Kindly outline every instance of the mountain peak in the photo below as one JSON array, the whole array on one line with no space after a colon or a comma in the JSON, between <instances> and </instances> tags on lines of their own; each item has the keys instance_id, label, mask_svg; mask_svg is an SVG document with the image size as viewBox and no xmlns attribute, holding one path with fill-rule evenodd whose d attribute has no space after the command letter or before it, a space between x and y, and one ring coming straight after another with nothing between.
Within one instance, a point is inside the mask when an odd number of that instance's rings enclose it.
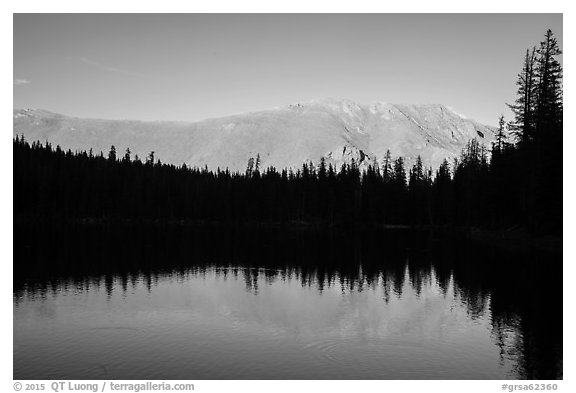
<instances>
[{"instance_id":1,"label":"mountain peak","mask_svg":"<svg viewBox=\"0 0 576 393\"><path fill-rule=\"evenodd\" d=\"M154 151L157 158L167 163L214 168L220 167L243 171L249 158L260 154L263 166L274 166L278 168L300 168L304 161L318 162L322 157L338 166L353 159L357 162L366 163L382 158L389 149L394 157L403 156L408 165L420 154L426 166L436 167L446 158L451 159L459 155L462 149L470 139L475 138L487 145L494 139L494 129L465 118L443 104L394 104L380 102L364 105L342 97L301 102L285 107L194 122L150 122L123 120L84 119L65 116L42 110L14 110L14 134L24 134L28 140L49 141L66 149L81 150L108 151L113 144L119 152L128 148L142 158Z\"/></svg>"}]
</instances>

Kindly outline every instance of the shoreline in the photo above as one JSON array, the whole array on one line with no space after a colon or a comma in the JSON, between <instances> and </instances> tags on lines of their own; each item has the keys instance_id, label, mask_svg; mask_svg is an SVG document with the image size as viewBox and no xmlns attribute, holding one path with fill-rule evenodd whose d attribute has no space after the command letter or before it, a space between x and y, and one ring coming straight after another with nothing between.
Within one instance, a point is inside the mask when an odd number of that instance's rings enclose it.
<instances>
[{"instance_id":1,"label":"shoreline","mask_svg":"<svg viewBox=\"0 0 576 393\"><path fill-rule=\"evenodd\" d=\"M415 224L399 224L329 223L317 221L234 221L200 220L187 220L169 219L165 220L151 219L81 218L53 218L43 217L39 218L19 217L14 217L13 223L14 227L34 225L99 225L103 226L114 225L175 226L197 228L205 227L210 228L246 229L244 228L278 230L337 231L397 230L437 232L462 235L467 239L481 243L513 250L537 249L561 254L563 250L563 236L557 234L535 235L521 227L514 227L506 229L492 229L447 225Z\"/></svg>"}]
</instances>

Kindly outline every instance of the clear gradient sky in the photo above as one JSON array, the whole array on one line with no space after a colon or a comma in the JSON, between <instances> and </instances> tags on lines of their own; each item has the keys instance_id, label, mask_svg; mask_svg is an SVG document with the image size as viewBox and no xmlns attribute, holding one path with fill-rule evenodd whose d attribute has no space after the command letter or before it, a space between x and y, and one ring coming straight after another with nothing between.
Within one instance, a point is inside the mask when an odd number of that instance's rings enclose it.
<instances>
[{"instance_id":1,"label":"clear gradient sky","mask_svg":"<svg viewBox=\"0 0 576 393\"><path fill-rule=\"evenodd\" d=\"M169 15L165 14L132 15L128 14L15 14L14 22L14 108L38 108L78 117L151 120L195 120L257 110L328 97L347 98L362 104L380 101L395 103L440 103L452 107L461 114L487 124L495 124L500 113L509 115L505 103L514 101L516 75L520 72L526 48L539 43L546 29L552 28L562 48L562 14L208 14Z\"/></svg>"}]
</instances>

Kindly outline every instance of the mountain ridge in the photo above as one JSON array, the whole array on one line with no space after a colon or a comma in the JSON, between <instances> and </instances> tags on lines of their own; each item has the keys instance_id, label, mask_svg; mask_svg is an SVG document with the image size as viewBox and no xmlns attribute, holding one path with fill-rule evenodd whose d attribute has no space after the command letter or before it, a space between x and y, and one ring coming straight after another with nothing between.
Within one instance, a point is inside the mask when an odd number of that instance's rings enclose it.
<instances>
[{"instance_id":1,"label":"mountain ridge","mask_svg":"<svg viewBox=\"0 0 576 393\"><path fill-rule=\"evenodd\" d=\"M156 157L164 162L178 165L184 163L190 166L244 170L248 159L260 154L263 167L296 168L309 161L318 162L322 157L337 166L352 160L365 164L376 159L381 160L389 148L394 157L404 156L409 164L420 154L426 166L437 167L444 158L452 159L457 156L468 141L474 137L487 146L494 138L494 128L474 121L441 104L393 104L380 102L364 105L345 99L329 99L304 102L258 111L207 119L195 122L88 119L73 117L38 109L13 109L14 124L13 135L22 134L29 140L48 141L65 149L107 151L114 145L120 156L127 147L142 159L154 150Z\"/></svg>"}]
</instances>

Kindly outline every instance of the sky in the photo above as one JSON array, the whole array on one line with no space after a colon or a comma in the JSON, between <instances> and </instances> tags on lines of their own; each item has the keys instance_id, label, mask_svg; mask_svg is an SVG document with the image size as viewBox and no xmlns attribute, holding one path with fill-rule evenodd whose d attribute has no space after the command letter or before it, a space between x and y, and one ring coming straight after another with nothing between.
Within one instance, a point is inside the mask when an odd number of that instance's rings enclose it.
<instances>
[{"instance_id":1,"label":"sky","mask_svg":"<svg viewBox=\"0 0 576 393\"><path fill-rule=\"evenodd\" d=\"M72 116L89 118L193 121L265 109L322 98L346 98L361 104L377 102L404 103L438 103L451 107L459 113L486 124L495 125L501 112L510 118L506 103L515 100L517 74L521 71L525 49L539 43L548 27L553 30L562 49L562 14L14 14L13 46L13 108L37 108Z\"/></svg>"}]
</instances>

